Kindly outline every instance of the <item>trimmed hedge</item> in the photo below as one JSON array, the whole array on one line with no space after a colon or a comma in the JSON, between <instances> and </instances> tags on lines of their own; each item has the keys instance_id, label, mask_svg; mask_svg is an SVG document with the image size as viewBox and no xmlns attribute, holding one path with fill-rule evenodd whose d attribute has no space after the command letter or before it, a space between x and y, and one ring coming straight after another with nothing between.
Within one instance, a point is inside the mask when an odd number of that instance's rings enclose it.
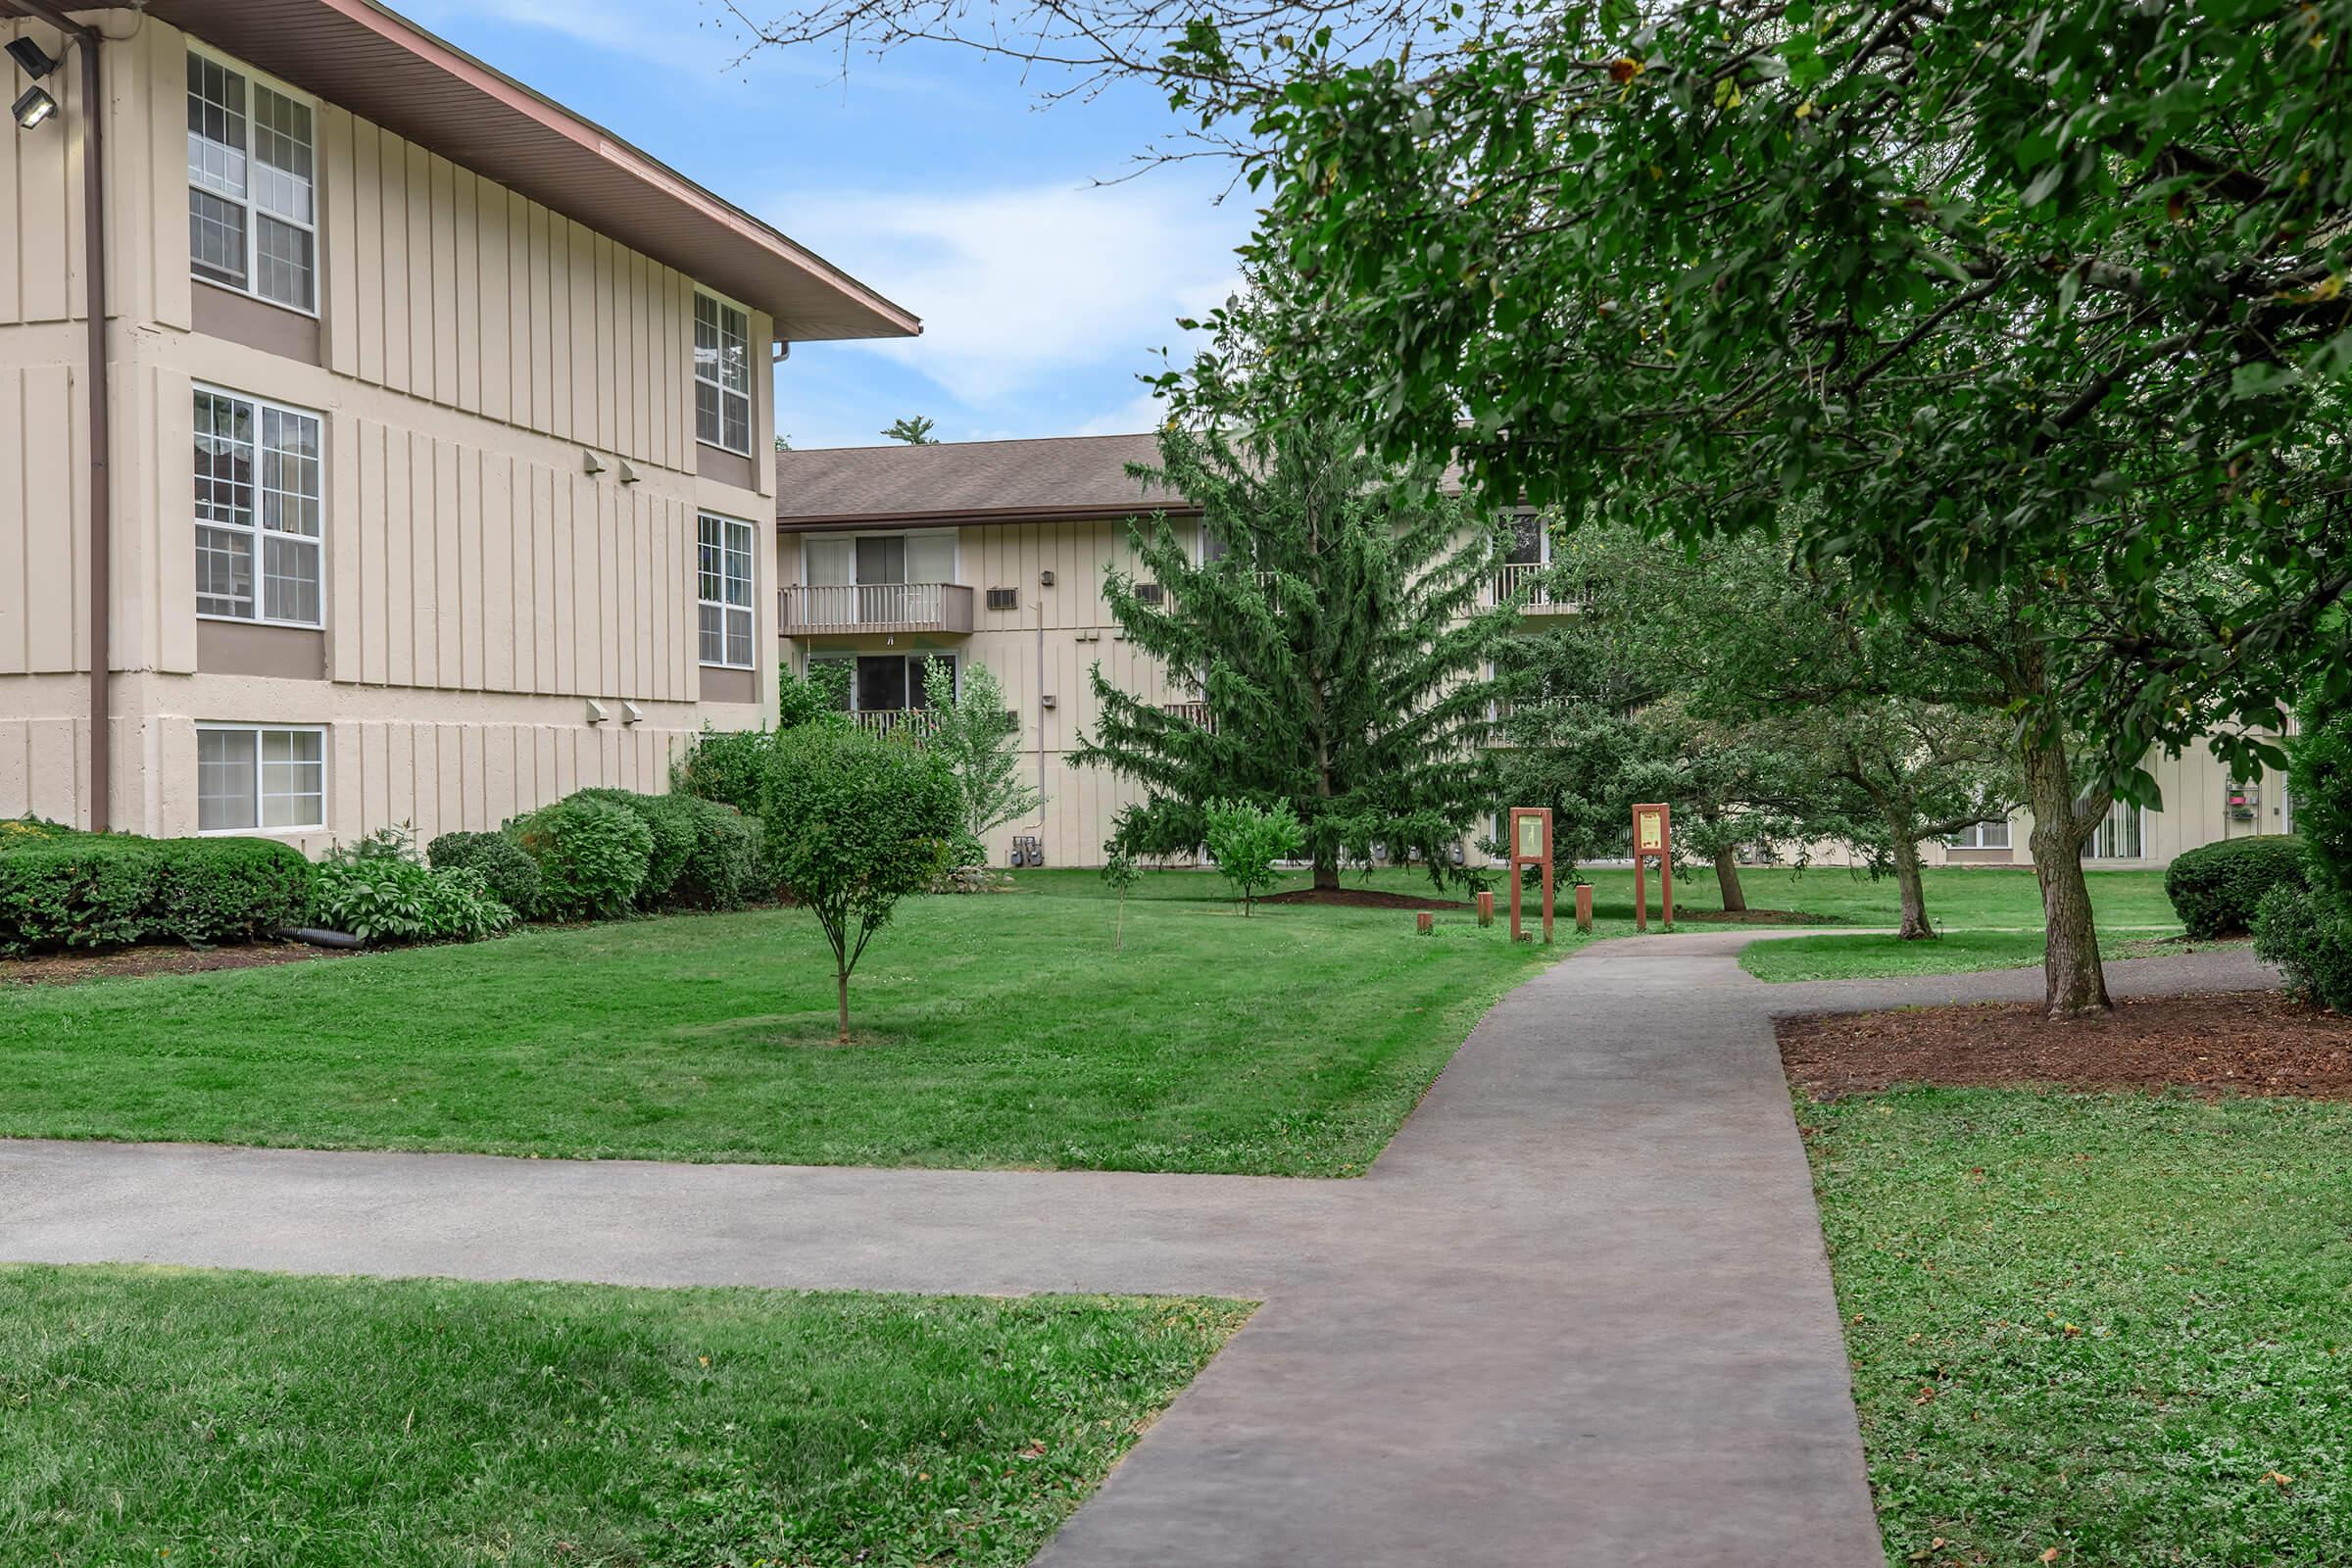
<instances>
[{"instance_id":1,"label":"trimmed hedge","mask_svg":"<svg viewBox=\"0 0 2352 1568\"><path fill-rule=\"evenodd\" d=\"M542 877L543 912L561 918L589 918L626 913L644 883L653 848L653 834L633 810L611 802L574 794L531 813L514 826L516 841L536 859Z\"/></svg>"},{"instance_id":2,"label":"trimmed hedge","mask_svg":"<svg viewBox=\"0 0 2352 1568\"><path fill-rule=\"evenodd\" d=\"M427 849L427 860L434 870L470 869L481 877L490 895L525 919L535 913L542 901L542 880L537 862L514 839L505 833L461 831L443 834L432 840Z\"/></svg>"},{"instance_id":3,"label":"trimmed hedge","mask_svg":"<svg viewBox=\"0 0 2352 1568\"><path fill-rule=\"evenodd\" d=\"M2174 859L2165 875L2165 892L2191 938L2207 939L2251 931L2256 911L2272 889L2306 887L2305 846L2292 835L2265 835L2219 841L2185 852Z\"/></svg>"},{"instance_id":4,"label":"trimmed hedge","mask_svg":"<svg viewBox=\"0 0 2352 1568\"><path fill-rule=\"evenodd\" d=\"M2352 924L2338 896L2298 887L2278 887L2262 900L2253 923L2256 956L2281 969L2287 991L2298 998L2340 1011L2352 1011Z\"/></svg>"},{"instance_id":5,"label":"trimmed hedge","mask_svg":"<svg viewBox=\"0 0 2352 1568\"><path fill-rule=\"evenodd\" d=\"M0 952L13 956L68 948L96 948L164 940L206 944L254 939L309 918L315 871L299 851L275 841L240 838L147 839L129 835L74 835L0 855Z\"/></svg>"}]
</instances>

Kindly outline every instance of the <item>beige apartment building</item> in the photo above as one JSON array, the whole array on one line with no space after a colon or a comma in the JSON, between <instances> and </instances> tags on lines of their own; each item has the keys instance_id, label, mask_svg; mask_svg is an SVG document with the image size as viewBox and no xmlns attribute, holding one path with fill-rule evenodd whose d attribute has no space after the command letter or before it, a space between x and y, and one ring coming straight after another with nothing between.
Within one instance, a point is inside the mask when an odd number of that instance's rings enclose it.
<instances>
[{"instance_id":1,"label":"beige apartment building","mask_svg":"<svg viewBox=\"0 0 2352 1568\"><path fill-rule=\"evenodd\" d=\"M488 826L585 784L661 789L672 755L703 726L755 727L774 714L772 368L794 341L913 334L918 321L744 211L369 0L164 0L57 13L38 0L0 0L15 114L0 160L0 810L150 833L267 832L312 852L392 822L431 833Z\"/></svg>"},{"instance_id":2,"label":"beige apartment building","mask_svg":"<svg viewBox=\"0 0 2352 1568\"><path fill-rule=\"evenodd\" d=\"M920 721L922 662L939 658L960 670L984 663L1002 681L1044 803L1032 819L997 830L988 846L992 861L1004 864L1014 836L1038 838L1048 864L1097 865L1118 810L1141 793L1134 783L1068 760L1098 715L1089 671L1098 663L1116 686L1177 710L1200 703L1191 680L1172 676L1124 639L1102 593L1106 570L1134 568L1129 519L1160 512L1197 554L1203 548L1197 509L1180 497L1148 492L1126 472L1129 463L1156 463L1156 438L1139 434L792 452L778 455L778 620L786 664L798 671L825 660L848 663L858 722L884 732ZM2175 759L2151 758L2166 809L2117 808L2086 850L2087 864L2116 868L2160 866L2183 850L2224 838L2292 829L2281 776L2236 780L2202 747ZM1490 592L1505 599L1526 590L1529 626L1576 610L1528 587L1548 564L1550 541L1529 518L1518 531ZM1931 863L2030 866L2028 814L1926 850Z\"/></svg>"}]
</instances>

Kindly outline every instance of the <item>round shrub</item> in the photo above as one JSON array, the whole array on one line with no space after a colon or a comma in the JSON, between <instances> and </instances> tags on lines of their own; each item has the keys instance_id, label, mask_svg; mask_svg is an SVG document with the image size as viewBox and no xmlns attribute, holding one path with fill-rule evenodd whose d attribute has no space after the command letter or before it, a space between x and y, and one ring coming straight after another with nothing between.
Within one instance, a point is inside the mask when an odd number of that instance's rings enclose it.
<instances>
[{"instance_id":1,"label":"round shrub","mask_svg":"<svg viewBox=\"0 0 2352 1568\"><path fill-rule=\"evenodd\" d=\"M300 853L274 841L243 838L153 840L131 835L76 835L0 855L0 951L14 954L170 940L200 944L247 940L304 921L311 906L313 868Z\"/></svg>"},{"instance_id":2,"label":"round shrub","mask_svg":"<svg viewBox=\"0 0 2352 1568\"><path fill-rule=\"evenodd\" d=\"M760 730L731 731L705 730L671 767L671 792L727 805L747 815L757 815L760 808L770 757L779 732Z\"/></svg>"},{"instance_id":3,"label":"round shrub","mask_svg":"<svg viewBox=\"0 0 2352 1568\"><path fill-rule=\"evenodd\" d=\"M615 804L576 794L543 808L522 819L514 831L517 842L535 859L541 875L543 911L559 918L585 918L625 913L643 884L653 847L653 834L632 810Z\"/></svg>"},{"instance_id":4,"label":"round shrub","mask_svg":"<svg viewBox=\"0 0 2352 1568\"><path fill-rule=\"evenodd\" d=\"M431 841L426 855L434 870L469 869L479 875L491 895L520 917L528 918L539 909L542 895L540 871L536 860L506 833L462 831L444 834Z\"/></svg>"},{"instance_id":5,"label":"round shrub","mask_svg":"<svg viewBox=\"0 0 2352 1568\"><path fill-rule=\"evenodd\" d=\"M316 897L317 916L332 929L348 932L370 944L479 939L514 925L518 916L492 895L482 874L468 867L430 868L412 859L378 858L328 863L318 868Z\"/></svg>"},{"instance_id":6,"label":"round shrub","mask_svg":"<svg viewBox=\"0 0 2352 1568\"><path fill-rule=\"evenodd\" d=\"M2340 1011L2352 1011L2352 918L2347 918L2341 899L2295 885L2275 888L2261 902L2253 922L2256 956L2280 968L2289 994Z\"/></svg>"},{"instance_id":7,"label":"round shrub","mask_svg":"<svg viewBox=\"0 0 2352 1568\"><path fill-rule=\"evenodd\" d=\"M692 848L671 888L670 899L674 906L707 909L739 909L770 890L763 887L760 823L730 807L691 797L668 797L677 815L692 828Z\"/></svg>"},{"instance_id":8,"label":"round shrub","mask_svg":"<svg viewBox=\"0 0 2352 1568\"><path fill-rule=\"evenodd\" d=\"M2185 852L2174 859L2166 873L2164 890L2191 938L2206 939L2251 931L2257 907L2275 887L2304 888L2306 882L2303 842L2292 835L2268 835L2219 841Z\"/></svg>"},{"instance_id":9,"label":"round shrub","mask_svg":"<svg viewBox=\"0 0 2352 1568\"><path fill-rule=\"evenodd\" d=\"M634 897L641 907L655 910L670 905L673 886L694 849L696 828L680 807L680 798L645 795L614 788L594 788L576 792L574 797L604 801L630 811L647 827L652 839L646 874Z\"/></svg>"},{"instance_id":10,"label":"round shrub","mask_svg":"<svg viewBox=\"0 0 2352 1568\"><path fill-rule=\"evenodd\" d=\"M157 840L161 855L150 935L205 944L252 939L308 919L316 873L301 852L276 841L249 838L208 839Z\"/></svg>"}]
</instances>

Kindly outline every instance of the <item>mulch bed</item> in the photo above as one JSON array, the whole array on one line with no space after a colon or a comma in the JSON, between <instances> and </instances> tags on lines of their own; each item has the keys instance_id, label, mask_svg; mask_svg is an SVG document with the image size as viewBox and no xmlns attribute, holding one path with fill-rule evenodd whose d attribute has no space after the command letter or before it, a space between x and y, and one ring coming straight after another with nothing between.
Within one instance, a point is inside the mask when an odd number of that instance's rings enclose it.
<instances>
[{"instance_id":1,"label":"mulch bed","mask_svg":"<svg viewBox=\"0 0 2352 1568\"><path fill-rule=\"evenodd\" d=\"M299 943L260 943L203 949L162 946L146 946L94 954L71 954L0 960L0 985L70 984L94 979L192 973L352 956L352 950L331 950Z\"/></svg>"},{"instance_id":2,"label":"mulch bed","mask_svg":"<svg viewBox=\"0 0 2352 1568\"><path fill-rule=\"evenodd\" d=\"M1989 1004L1788 1018L1777 1025L1783 1064L1790 1084L1820 1099L1920 1084L1966 1086L2055 1085L2083 1090L2183 1088L2204 1092L2352 1100L2352 1017L2324 1012L2271 991L2123 1000L2109 1015L2067 1022L2048 1022L2036 1004Z\"/></svg>"},{"instance_id":3,"label":"mulch bed","mask_svg":"<svg viewBox=\"0 0 2352 1568\"><path fill-rule=\"evenodd\" d=\"M1309 905L1405 910L1458 910L1470 907L1463 903L1368 889L1345 887L1337 890L1298 889L1259 898L1255 902L1266 905Z\"/></svg>"}]
</instances>

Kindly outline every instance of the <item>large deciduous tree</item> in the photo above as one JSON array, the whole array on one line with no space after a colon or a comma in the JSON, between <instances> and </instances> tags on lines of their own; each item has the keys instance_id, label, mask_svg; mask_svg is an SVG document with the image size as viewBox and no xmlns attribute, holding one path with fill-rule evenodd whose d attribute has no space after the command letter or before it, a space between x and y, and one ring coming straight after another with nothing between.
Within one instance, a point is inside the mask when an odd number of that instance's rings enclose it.
<instances>
[{"instance_id":1,"label":"large deciduous tree","mask_svg":"<svg viewBox=\"0 0 2352 1568\"><path fill-rule=\"evenodd\" d=\"M1288 425L1261 437L1208 422L1164 429L1160 467L1142 473L1151 485L1200 506L1204 560L1159 516L1133 526L1137 570L1111 572L1105 592L1127 639L1168 671L1198 679L1201 702L1170 705L1121 688L1097 665L1092 677L1101 716L1077 755L1142 784L1146 799L1121 812L1112 842L1140 856L1182 854L1204 844L1208 803L1228 798L1269 808L1286 801L1301 822L1316 888L1337 889L1343 860L1418 856L1442 881L1465 831L1493 803L1490 763L1483 750L1493 693L1487 667L1518 612L1485 603L1497 555L1494 530L1427 483L1410 486L1369 459L1345 425Z\"/></svg>"}]
</instances>

